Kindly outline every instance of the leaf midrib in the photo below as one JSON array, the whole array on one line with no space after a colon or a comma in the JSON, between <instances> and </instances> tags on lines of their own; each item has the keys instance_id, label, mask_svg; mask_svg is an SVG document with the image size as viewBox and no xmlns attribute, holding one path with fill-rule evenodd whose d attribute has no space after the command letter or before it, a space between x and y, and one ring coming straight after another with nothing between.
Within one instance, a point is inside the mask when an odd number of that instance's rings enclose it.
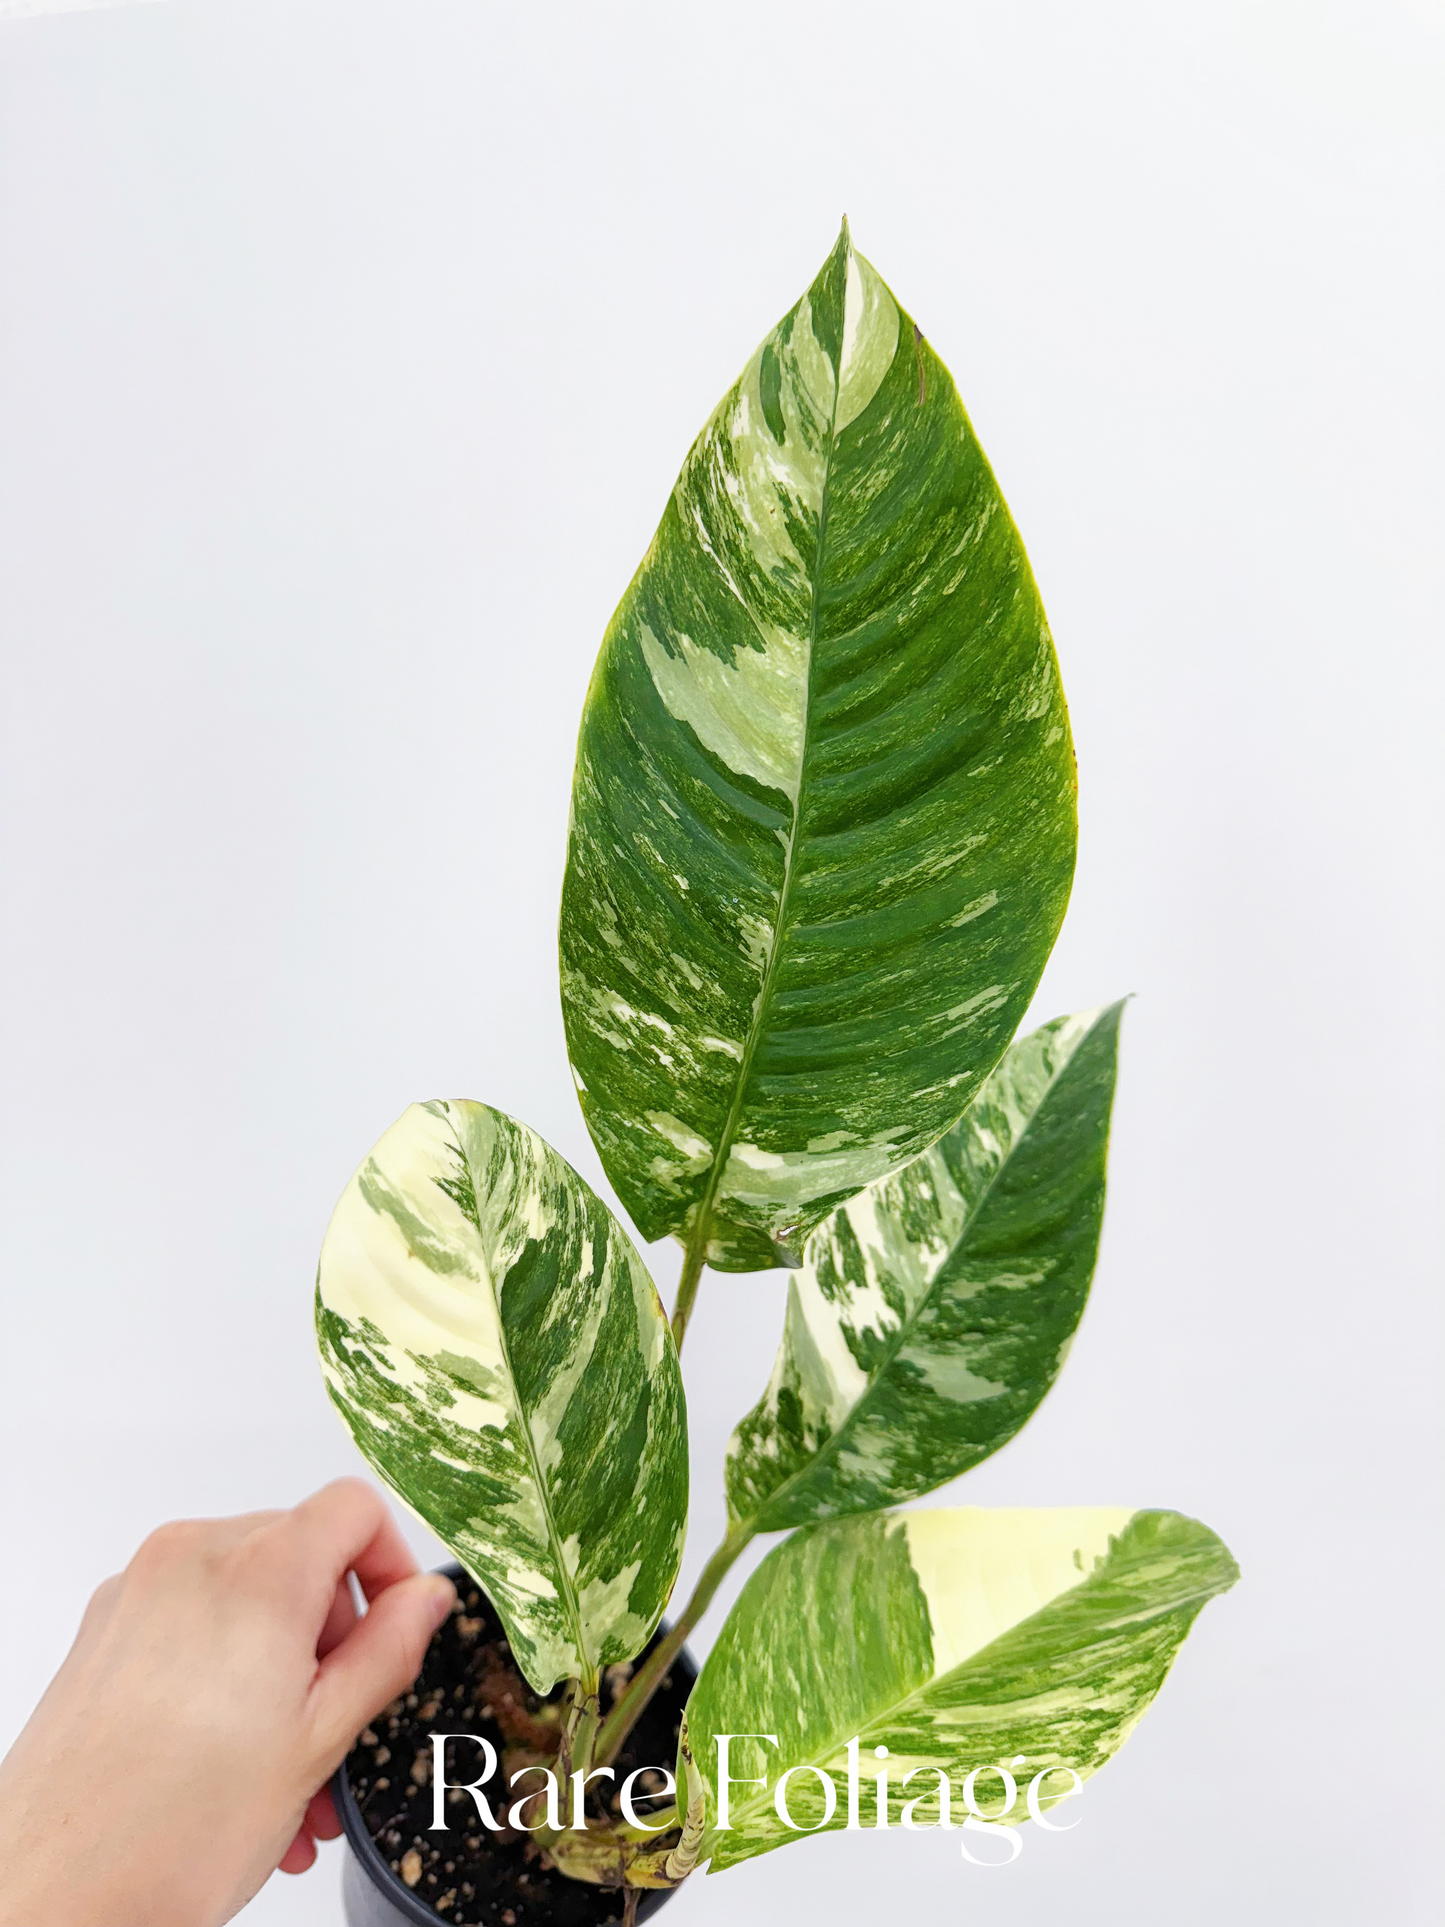
<instances>
[{"instance_id":1,"label":"leaf midrib","mask_svg":"<svg viewBox=\"0 0 1445 1927\"><path fill-rule=\"evenodd\" d=\"M495 1281L493 1267L484 1249L482 1255L496 1308L498 1340L526 1452L528 1467L538 1494L549 1544L552 1549L575 1647L584 1680L591 1690L595 1690L594 1671L584 1641L579 1602L562 1550L562 1542L553 1511L548 1487L539 1462L527 1412L523 1404L516 1375L512 1366L501 1302L501 1291ZM456 1130L452 1125L452 1135L475 1190L479 1177ZM476 1228L481 1239L479 1222Z\"/></svg>"},{"instance_id":2,"label":"leaf midrib","mask_svg":"<svg viewBox=\"0 0 1445 1927\"><path fill-rule=\"evenodd\" d=\"M828 427L819 512L819 524L811 586L803 728L798 765L798 787L786 849L784 873L774 925L774 937L734 1085L732 1097L689 1247L698 1242L705 1262L713 1209L740 1119L755 1051L766 1026L779 959L783 951L804 808L804 797L812 707L812 675L819 630L821 584L825 565L830 491L836 442L836 424L842 386L843 342L846 325L846 274L845 270L843 326L840 330L833 402Z\"/></svg>"}]
</instances>

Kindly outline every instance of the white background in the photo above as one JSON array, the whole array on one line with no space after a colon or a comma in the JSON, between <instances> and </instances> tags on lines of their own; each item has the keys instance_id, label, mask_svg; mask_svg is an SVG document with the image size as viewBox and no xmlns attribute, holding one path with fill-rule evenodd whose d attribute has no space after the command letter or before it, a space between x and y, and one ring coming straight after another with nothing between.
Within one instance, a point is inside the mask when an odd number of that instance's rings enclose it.
<instances>
[{"instance_id":1,"label":"white background","mask_svg":"<svg viewBox=\"0 0 1445 1927\"><path fill-rule=\"evenodd\" d=\"M3 622L3 1355L0 1745L20 1726L97 1582L163 1517L287 1501L357 1462L322 1393L309 1336L314 1259L330 1207L360 1155L412 1098L475 1095L525 1117L601 1186L564 1063L554 932L576 719L603 624L643 551L690 439L746 357L827 255L841 214L952 369L1028 542L1058 642L1079 751L1083 842L1072 912L1037 1003L1040 1017L1137 991L1127 1019L1106 1235L1092 1304L1062 1382L1025 1434L949 1496L994 1503L1171 1505L1208 1520L1237 1552L1244 1582L1203 1615L1153 1713L1072 1810L1081 1823L998 1872L963 1864L955 1837L812 1840L685 1891L669 1921L962 1916L981 1923L1438 1920L1440 1330L1440 239L1445 22L1439 5L1023 4L493 5L477 0L174 0L0 25L0 618ZM721 1446L770 1365L783 1291L781 1274L708 1281L687 1350L697 1494L686 1583L717 1536ZM303 1881L272 1880L247 1921L336 1923L336 1849Z\"/></svg>"}]
</instances>

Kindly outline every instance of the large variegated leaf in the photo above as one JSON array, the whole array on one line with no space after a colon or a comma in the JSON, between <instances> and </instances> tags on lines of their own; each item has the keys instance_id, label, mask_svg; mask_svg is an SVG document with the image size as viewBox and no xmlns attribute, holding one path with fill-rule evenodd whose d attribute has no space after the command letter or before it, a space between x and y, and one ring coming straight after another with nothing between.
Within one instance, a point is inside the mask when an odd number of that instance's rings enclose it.
<instances>
[{"instance_id":1,"label":"large variegated leaf","mask_svg":"<svg viewBox=\"0 0 1445 1927\"><path fill-rule=\"evenodd\" d=\"M603 1665L633 1658L651 1633L676 1576L684 1534L687 1482L685 1413L676 1353L654 1285L611 1213L566 1162L530 1129L479 1103L414 1104L385 1135L345 1189L326 1234L317 1278L317 1329L327 1388L366 1458L484 1586L504 1621L518 1664L539 1693L574 1675L593 1687Z\"/></svg>"},{"instance_id":2,"label":"large variegated leaf","mask_svg":"<svg viewBox=\"0 0 1445 1927\"><path fill-rule=\"evenodd\" d=\"M961 1121L920 1159L849 1200L810 1239L802 1269L792 1276L782 1344L767 1392L732 1435L726 1473L729 1513L766 1532L897 1503L933 1489L993 1453L1018 1431L1046 1394L1066 1355L1087 1297L1098 1246L1121 1003L1053 1022L1010 1047Z\"/></svg>"},{"instance_id":3,"label":"large variegated leaf","mask_svg":"<svg viewBox=\"0 0 1445 1927\"><path fill-rule=\"evenodd\" d=\"M947 371L871 266L851 249L846 231L816 281L760 347L693 447L648 553L609 626L581 723L560 930L568 1047L589 1125L611 1180L647 1239L676 1233L724 1270L797 1263L806 1235L839 1201L917 1156L960 1116L1018 1025L1056 934L1069 890L1075 847L1074 760L1053 646L1021 542Z\"/></svg>"},{"instance_id":4,"label":"large variegated leaf","mask_svg":"<svg viewBox=\"0 0 1445 1927\"><path fill-rule=\"evenodd\" d=\"M1068 1767L1084 1779L1107 1762L1148 1707L1200 1608L1239 1576L1229 1552L1206 1527L1172 1512L1099 1509L1020 1511L925 1509L898 1515L873 1515L806 1528L780 1545L751 1577L725 1624L688 1704L692 1752L708 1779L708 1828L701 1848L715 1871L804 1835L785 1826L773 1803L781 1774L798 1766L785 1791L788 1808L798 1828L843 1827L849 1818L847 1743L857 1737L862 1779L858 1824L875 1823L874 1777L887 1773L890 1825L914 1799L914 1824L938 1818L938 1769L950 1779L953 1824L963 1820L962 1782L969 1769L1009 1765L1020 1789L1012 1807L1001 1815L1002 1781L981 1773L975 1796L990 1818L1025 1819L1027 1782L1045 1768ZM779 1743L732 1741L730 1775L767 1777L768 1786L731 1789L728 1832L717 1826L716 1735L773 1734ZM832 1781L836 1806L828 1819L822 1775ZM1057 1779L1039 1788L1044 1801L1067 1790Z\"/></svg>"}]
</instances>

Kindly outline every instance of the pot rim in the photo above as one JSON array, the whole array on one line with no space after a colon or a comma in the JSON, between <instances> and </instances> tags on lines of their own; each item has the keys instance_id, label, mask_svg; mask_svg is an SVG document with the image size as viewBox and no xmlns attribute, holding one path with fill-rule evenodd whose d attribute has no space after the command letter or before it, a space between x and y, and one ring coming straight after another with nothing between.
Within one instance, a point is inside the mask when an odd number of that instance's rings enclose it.
<instances>
[{"instance_id":1,"label":"pot rim","mask_svg":"<svg viewBox=\"0 0 1445 1927\"><path fill-rule=\"evenodd\" d=\"M350 1748L329 1782L337 1815L347 1843L365 1875L406 1919L423 1926L437 1927L439 1917L432 1907L407 1886L395 1871L366 1826L346 1772ZM471 1584L478 1584L459 1564L449 1564L435 1569L459 1585L464 1580ZM697 1676L697 1664L684 1646L676 1657ZM662 1891L669 1899L673 1890L651 1890L642 1900ZM657 1630L666 1632L668 1622L662 1619Z\"/></svg>"}]
</instances>

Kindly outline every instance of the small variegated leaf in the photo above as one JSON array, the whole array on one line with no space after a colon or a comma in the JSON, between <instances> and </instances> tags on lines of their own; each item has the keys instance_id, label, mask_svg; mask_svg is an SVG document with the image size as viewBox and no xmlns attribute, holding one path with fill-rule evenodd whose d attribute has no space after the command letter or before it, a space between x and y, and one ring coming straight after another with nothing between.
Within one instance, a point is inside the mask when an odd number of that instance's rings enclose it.
<instances>
[{"instance_id":1,"label":"small variegated leaf","mask_svg":"<svg viewBox=\"0 0 1445 1927\"><path fill-rule=\"evenodd\" d=\"M651 1634L677 1574L684 1534L688 1476L685 1410L676 1353L655 1287L626 1234L577 1173L532 1130L483 1104L457 1101L414 1104L378 1143L344 1191L324 1239L317 1281L317 1332L327 1389L366 1458L480 1583L498 1609L520 1668L539 1694L571 1676L593 1689L602 1666L634 1658Z\"/></svg>"},{"instance_id":2,"label":"small variegated leaf","mask_svg":"<svg viewBox=\"0 0 1445 1927\"><path fill-rule=\"evenodd\" d=\"M1200 1608L1239 1576L1229 1552L1207 1528L1174 1512L1101 1509L1019 1511L940 1508L872 1515L805 1528L781 1544L748 1580L708 1659L687 1707L693 1750L708 1784L708 1822L701 1850L716 1871L806 1835L785 1825L774 1804L777 1781L793 1767L785 1797L796 1829L842 1828L849 1820L849 1741L862 1770L857 1824L877 1824L875 1780L886 1773L889 1824L898 1824L909 1801L914 1825L937 1822L946 1777L954 1826L964 1819L963 1782L970 1769L1006 1766L1017 1781L1017 1798L1004 1811L1005 1786L994 1772L980 1773L975 1796L988 1815L1015 1824L1027 1817L1026 1786L1044 1769L1069 1768L1086 1780L1116 1752L1153 1699ZM732 1740L728 1830L718 1827L716 1738L720 1735L771 1734L777 1741ZM1058 1778L1040 1784L1036 1797L1046 1804L1072 1784Z\"/></svg>"},{"instance_id":3,"label":"small variegated leaf","mask_svg":"<svg viewBox=\"0 0 1445 1927\"><path fill-rule=\"evenodd\" d=\"M611 621L586 702L579 739L561 927L563 998L570 1056L588 1124L612 1182L647 1240L675 1234L730 1271L798 1263L807 1234L844 1198L910 1161L960 1117L1022 1018L1063 917L1075 856L1075 775L1067 715L1052 643L1022 544L947 371L873 268L851 249L846 229L816 281L765 341L694 444L646 557Z\"/></svg>"},{"instance_id":4,"label":"small variegated leaf","mask_svg":"<svg viewBox=\"0 0 1445 1927\"><path fill-rule=\"evenodd\" d=\"M730 1441L726 1478L730 1516L765 1532L888 1506L930 1491L1000 1449L1031 1416L1062 1366L1086 1301L1098 1247L1122 1004L1050 1023L1010 1047L963 1118L940 1142L902 1171L856 1195L815 1233L790 1289L782 1343L769 1387Z\"/></svg>"}]
</instances>

